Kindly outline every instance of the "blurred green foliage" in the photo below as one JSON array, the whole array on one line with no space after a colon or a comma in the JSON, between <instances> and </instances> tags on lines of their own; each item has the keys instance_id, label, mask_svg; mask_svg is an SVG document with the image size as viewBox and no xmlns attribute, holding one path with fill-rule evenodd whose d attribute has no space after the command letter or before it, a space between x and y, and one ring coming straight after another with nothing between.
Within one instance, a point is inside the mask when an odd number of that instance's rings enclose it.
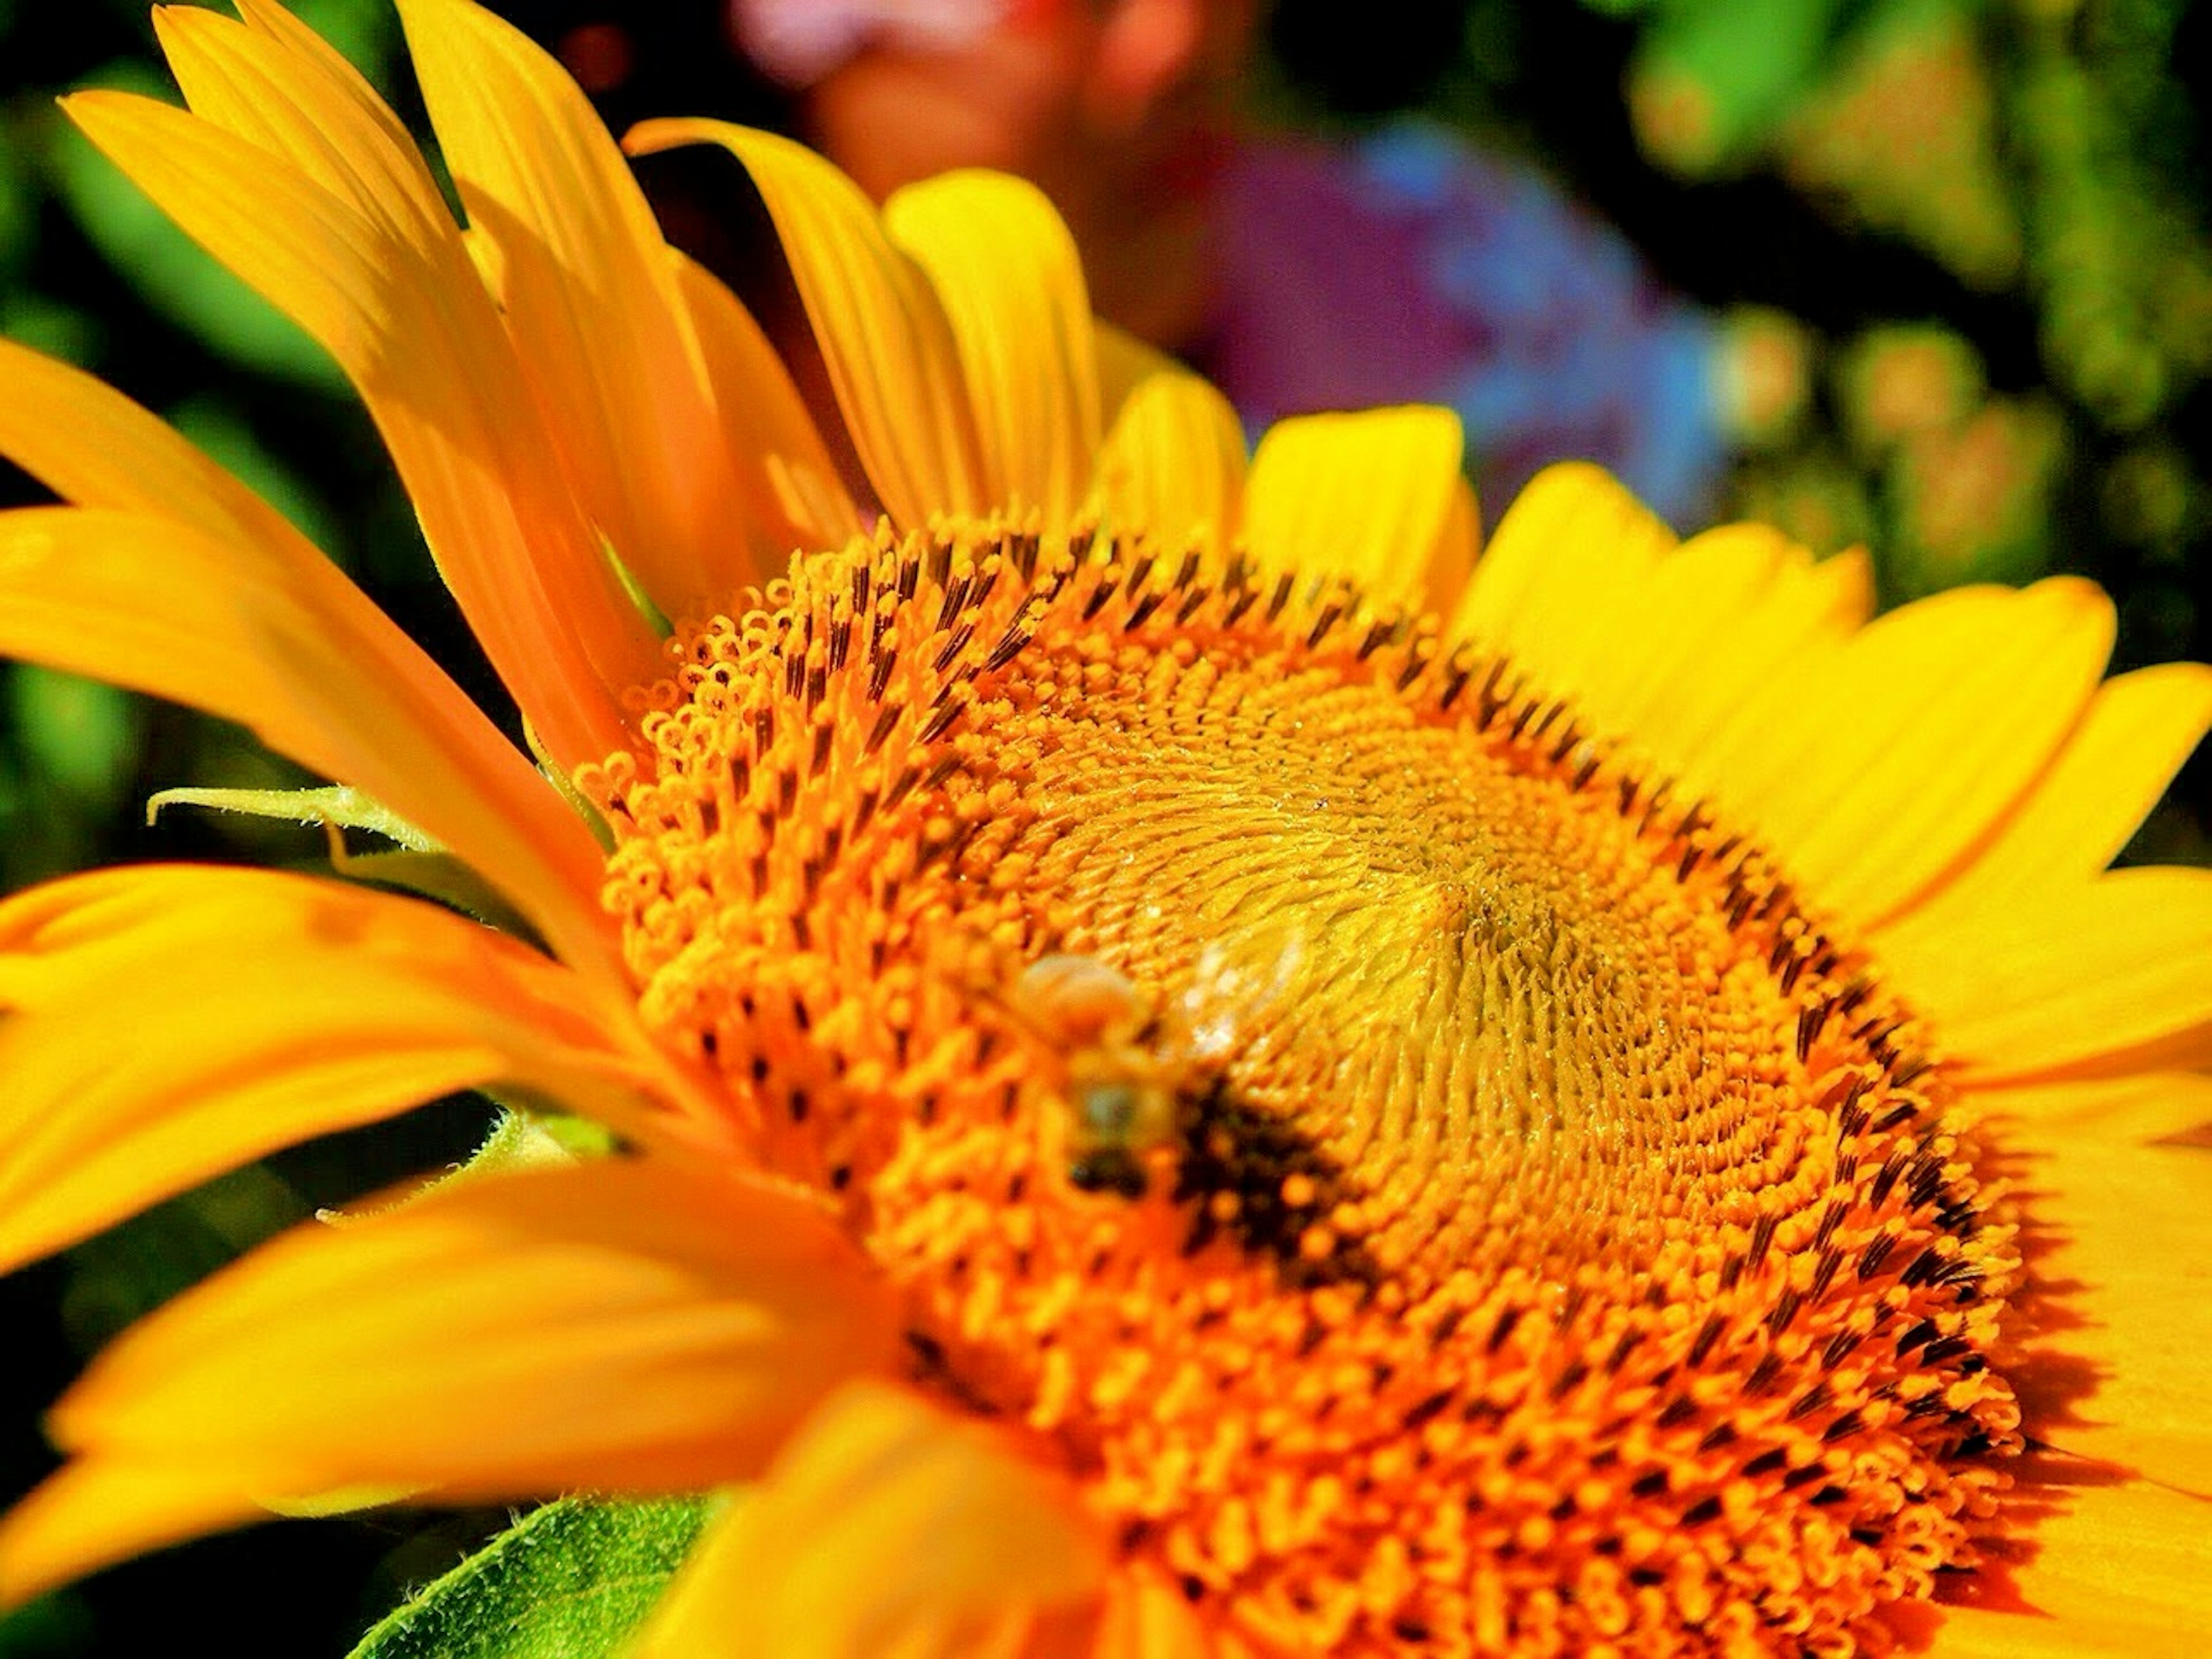
<instances>
[{"instance_id":1,"label":"blurred green foliage","mask_svg":"<svg viewBox=\"0 0 2212 1659\"><path fill-rule=\"evenodd\" d=\"M2212 5L2188 0L1599 0L1562 8L1463 0L1458 55L1407 84L1405 97L1483 143L1533 157L1627 231L1663 278L1733 319L1739 438L1729 511L1775 520L1821 551L1863 542L1874 550L1885 604L1973 580L2021 581L2061 569L2088 574L2112 592L2122 613L2116 666L2212 654L2212 242L2201 90L2181 67L2212 60ZM2212 763L2200 757L2138 843L2139 855L2201 861L2211 855ZM1356 22L1304 28L1305 74L1326 107ZM1325 14L1322 0L1281 0L1285 14Z\"/></svg>"}]
</instances>

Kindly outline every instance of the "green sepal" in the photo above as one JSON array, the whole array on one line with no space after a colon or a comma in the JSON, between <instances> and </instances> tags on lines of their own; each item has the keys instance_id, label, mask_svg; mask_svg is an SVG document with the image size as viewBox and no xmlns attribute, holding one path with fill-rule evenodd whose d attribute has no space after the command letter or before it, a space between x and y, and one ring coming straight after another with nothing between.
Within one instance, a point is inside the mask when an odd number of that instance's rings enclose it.
<instances>
[{"instance_id":1,"label":"green sepal","mask_svg":"<svg viewBox=\"0 0 2212 1659\"><path fill-rule=\"evenodd\" d=\"M540 943L533 928L489 882L415 826L358 790L345 785L280 790L177 787L160 791L147 800L147 821L150 824L167 806L186 805L246 816L319 825L325 831L332 869L349 879L398 889L444 905L527 943ZM342 830L359 830L395 843L397 851L356 854L346 848Z\"/></svg>"},{"instance_id":2,"label":"green sepal","mask_svg":"<svg viewBox=\"0 0 2212 1659\"><path fill-rule=\"evenodd\" d=\"M244 789L207 787L173 787L154 793L146 803L146 823L152 826L163 809L172 805L185 805L319 826L356 829L374 834L411 851L428 853L440 850L431 837L360 791L341 785L288 789Z\"/></svg>"},{"instance_id":3,"label":"green sepal","mask_svg":"<svg viewBox=\"0 0 2212 1659\"><path fill-rule=\"evenodd\" d=\"M468 1176L503 1176L607 1155L612 1149L612 1137L602 1126L557 1111L539 1110L536 1103L522 1108L503 1102L501 1116L489 1135L457 1174Z\"/></svg>"},{"instance_id":4,"label":"green sepal","mask_svg":"<svg viewBox=\"0 0 2212 1659\"><path fill-rule=\"evenodd\" d=\"M381 1621L353 1651L349 1659L614 1659L646 1618L716 1504L710 1497L681 1497L631 1503L570 1497L538 1509Z\"/></svg>"},{"instance_id":5,"label":"green sepal","mask_svg":"<svg viewBox=\"0 0 2212 1659\"><path fill-rule=\"evenodd\" d=\"M405 850L356 854L346 850L332 829L331 865L337 873L351 880L396 889L447 907L510 936L534 945L542 943L532 926L472 868L447 853Z\"/></svg>"},{"instance_id":6,"label":"green sepal","mask_svg":"<svg viewBox=\"0 0 2212 1659\"><path fill-rule=\"evenodd\" d=\"M498 1110L499 1115L488 1137L466 1160L386 1201L317 1212L319 1220L342 1227L406 1206L446 1188L612 1155L618 1147L615 1136L601 1124L563 1111L549 1101L517 1091L486 1089L479 1091Z\"/></svg>"}]
</instances>

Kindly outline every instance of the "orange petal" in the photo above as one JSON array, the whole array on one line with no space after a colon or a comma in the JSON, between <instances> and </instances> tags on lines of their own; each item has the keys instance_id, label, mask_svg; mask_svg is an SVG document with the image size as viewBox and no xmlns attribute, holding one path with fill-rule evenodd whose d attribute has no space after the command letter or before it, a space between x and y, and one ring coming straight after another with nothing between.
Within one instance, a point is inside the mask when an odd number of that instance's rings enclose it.
<instances>
[{"instance_id":1,"label":"orange petal","mask_svg":"<svg viewBox=\"0 0 2212 1659\"><path fill-rule=\"evenodd\" d=\"M1230 402L1206 380L1119 331L1100 324L1097 333L1102 377L1107 382L1110 422L1099 460L1098 483L1102 511L1115 531L1145 532L1172 549L1196 534L1218 547L1238 532L1247 466L1243 431Z\"/></svg>"},{"instance_id":2,"label":"orange petal","mask_svg":"<svg viewBox=\"0 0 2212 1659\"><path fill-rule=\"evenodd\" d=\"M1939 1017L1942 1042L1981 1086L2063 1073L2144 1069L2147 1061L2180 1070L2212 1062L2212 871L2147 867L2112 872L2093 883L2045 894L2030 909L1980 916L1958 929L1899 931L1882 939L1881 957L1911 999Z\"/></svg>"},{"instance_id":3,"label":"orange petal","mask_svg":"<svg viewBox=\"0 0 2212 1659\"><path fill-rule=\"evenodd\" d=\"M792 550L836 549L866 528L791 375L760 325L720 280L684 254L670 250L677 280L701 341L715 412L732 468L755 507L738 526L750 545L749 581L763 581L783 570Z\"/></svg>"},{"instance_id":4,"label":"orange petal","mask_svg":"<svg viewBox=\"0 0 2212 1659\"><path fill-rule=\"evenodd\" d=\"M1104 1547L1064 1480L1028 1462L991 1431L947 1414L900 1389L860 1382L826 1402L780 1455L773 1470L696 1550L647 1632L640 1658L875 1659L951 1659L1065 1650L1069 1620L1086 1613L1107 1571Z\"/></svg>"},{"instance_id":5,"label":"orange petal","mask_svg":"<svg viewBox=\"0 0 2212 1659\"><path fill-rule=\"evenodd\" d=\"M0 340L9 397L0 400L0 450L65 497L87 507L122 509L202 532L278 588L295 588L338 615L346 645L378 664L393 688L381 701L414 704L413 718L432 729L402 737L404 749L451 755L455 765L442 775L390 769L380 800L496 877L505 891L537 894L526 906L550 936L586 939L599 933L598 849L568 806L427 654L362 599L284 518L159 419L91 375ZM519 833L539 844L535 854L518 854L513 844Z\"/></svg>"},{"instance_id":6,"label":"orange petal","mask_svg":"<svg viewBox=\"0 0 2212 1659\"><path fill-rule=\"evenodd\" d=\"M1013 510L1040 509L1048 527L1064 529L1087 492L1100 443L1099 371L1086 287L1073 238L1043 193L1026 181L994 173L963 170L905 187L891 196L883 209L885 232L927 271L951 326L973 405L984 465L984 489L993 503Z\"/></svg>"},{"instance_id":7,"label":"orange petal","mask_svg":"<svg viewBox=\"0 0 2212 1659\"><path fill-rule=\"evenodd\" d=\"M2048 1297L2030 1297L2031 1310L2056 1305L2047 1331L2030 1344L2058 1358L2072 1376L2086 1364L2098 1372L2094 1389L2077 1400L2039 1383L2033 1366L2020 1376L2026 1431L2069 1454L2112 1462L2133 1474L2197 1494L2212 1511L2212 1380L2204 1361L2212 1350L2212 1264L2204 1253L2205 1217L2212 1209L2212 1152L2200 1147L2109 1145L2074 1135L2035 1148L2030 1132L2018 1138L2036 1153L2020 1181L2023 1210L2036 1225L2027 1236L2031 1285L2047 1287Z\"/></svg>"},{"instance_id":8,"label":"orange petal","mask_svg":"<svg viewBox=\"0 0 2212 1659\"><path fill-rule=\"evenodd\" d=\"M434 179L398 118L346 59L286 11L264 0L242 0L240 21L204 9L160 7L153 15L156 35L191 113L277 157L321 190L404 239L410 250L434 262L448 252L454 229Z\"/></svg>"},{"instance_id":9,"label":"orange petal","mask_svg":"<svg viewBox=\"0 0 2212 1659\"><path fill-rule=\"evenodd\" d=\"M306 59L209 13L170 30L223 73L193 76L202 101L251 131L281 130L278 150L156 101L101 91L73 95L64 106L88 137L193 237L299 322L335 356L359 389L401 474L441 570L538 738L565 769L604 757L628 741L621 692L661 675L657 639L623 591L561 472L503 330L451 224L426 248L422 213L403 210L392 198L407 162L374 147L379 123L358 115L358 103ZM321 173L342 167L357 181L343 193L325 187L296 159L307 155ZM329 149L320 125L329 119L368 149L361 155Z\"/></svg>"},{"instance_id":10,"label":"orange petal","mask_svg":"<svg viewBox=\"0 0 2212 1659\"><path fill-rule=\"evenodd\" d=\"M2137 1659L2192 1659L2203 1650L2205 1620L2205 1563L2212 1559L2212 1505L2139 1480L2111 1486L2038 1484L2037 1496L2055 1498L2057 1510L2036 1519L2011 1574L2014 1589L1997 1588L1994 1574L1976 1575L1969 1588L1980 1591L1984 1605L1947 1607L1929 1651L1932 1659L2070 1659L2087 1654Z\"/></svg>"},{"instance_id":11,"label":"orange petal","mask_svg":"<svg viewBox=\"0 0 2212 1659\"><path fill-rule=\"evenodd\" d=\"M0 456L7 457L69 501L169 519L237 548L243 557L267 556L277 562L321 558L278 511L154 415L84 372L0 337L0 379L9 392L0 401ZM482 720L471 705L465 718Z\"/></svg>"},{"instance_id":12,"label":"orange petal","mask_svg":"<svg viewBox=\"0 0 2212 1659\"><path fill-rule=\"evenodd\" d=\"M1448 410L1427 406L1407 406L1347 414L1314 415L1280 422L1266 434L1254 455L1243 507L1243 537L1263 569L1324 572L1351 577L1384 600L1431 599L1430 583L1440 572L1453 583L1464 577L1474 518L1459 471L1464 444L1458 416Z\"/></svg>"},{"instance_id":13,"label":"orange petal","mask_svg":"<svg viewBox=\"0 0 2212 1659\"><path fill-rule=\"evenodd\" d=\"M719 603L763 573L744 556L748 510L715 421L702 353L654 216L621 154L579 88L550 55L511 26L467 0L403 0L399 9L427 106L470 222L498 246L502 316L578 494L620 558L664 613L681 617Z\"/></svg>"},{"instance_id":14,"label":"orange petal","mask_svg":"<svg viewBox=\"0 0 2212 1659\"><path fill-rule=\"evenodd\" d=\"M770 212L828 368L836 398L866 471L888 512L903 527L921 527L934 513L982 513L999 504L988 498L981 450L951 324L926 274L886 237L875 207L833 166L794 143L774 135L710 120L655 119L630 129L623 142L631 154L650 154L690 143L711 143L729 150L745 166Z\"/></svg>"},{"instance_id":15,"label":"orange petal","mask_svg":"<svg viewBox=\"0 0 2212 1659\"><path fill-rule=\"evenodd\" d=\"M1092 1659L1210 1659L1214 1651L1187 1597L1164 1575L1153 1569L1125 1565L1115 1573L1109 1583Z\"/></svg>"},{"instance_id":16,"label":"orange petal","mask_svg":"<svg viewBox=\"0 0 2212 1659\"><path fill-rule=\"evenodd\" d=\"M610 930L595 902L604 868L590 835L410 641L304 542L239 551L174 523L88 508L33 508L0 517L0 651L191 704L247 725L275 749L331 777L355 785L436 838L513 900L567 959L609 983L621 982Z\"/></svg>"},{"instance_id":17,"label":"orange petal","mask_svg":"<svg viewBox=\"0 0 2212 1659\"><path fill-rule=\"evenodd\" d=\"M107 1350L50 1417L52 1436L75 1459L0 1525L0 1595L15 1600L121 1556L257 1512L262 1499L302 1499L337 1490L402 1487L445 1500L497 1499L578 1489L640 1492L688 1490L755 1474L818 1400L842 1380L888 1361L896 1336L890 1297L834 1223L798 1197L647 1162L605 1161L441 1188L407 1205L337 1226L312 1223L279 1238L133 1328Z\"/></svg>"},{"instance_id":18,"label":"orange petal","mask_svg":"<svg viewBox=\"0 0 2212 1659\"><path fill-rule=\"evenodd\" d=\"M445 1094L502 1082L594 1115L629 1134L667 1135L689 1091L682 1076L652 1048L623 1002L595 997L580 976L488 928L419 902L330 883L254 870L141 866L54 882L0 903L0 1266L12 1266L74 1241L194 1183L294 1141L380 1119ZM106 1028L131 1033L123 1046L88 1042L86 1034Z\"/></svg>"}]
</instances>

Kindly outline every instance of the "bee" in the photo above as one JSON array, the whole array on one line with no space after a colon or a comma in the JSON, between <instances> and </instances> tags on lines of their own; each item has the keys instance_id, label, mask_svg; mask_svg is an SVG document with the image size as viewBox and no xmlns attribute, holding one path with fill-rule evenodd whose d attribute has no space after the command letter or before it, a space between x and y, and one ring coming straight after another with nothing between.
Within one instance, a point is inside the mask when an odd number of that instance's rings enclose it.
<instances>
[{"instance_id":1,"label":"bee","mask_svg":"<svg viewBox=\"0 0 2212 1659\"><path fill-rule=\"evenodd\" d=\"M1029 964L1016 981L1010 1007L1018 1022L1060 1058L1064 1074L1049 1126L1071 1184L1080 1190L1140 1200L1172 1173L1202 1102L1247 1040L1247 1020L1285 985L1299 958L1294 944L1278 954L1267 984L1259 975L1233 965L1228 948L1217 943L1202 952L1187 988L1157 1006L1126 975L1095 957L1052 954Z\"/></svg>"}]
</instances>

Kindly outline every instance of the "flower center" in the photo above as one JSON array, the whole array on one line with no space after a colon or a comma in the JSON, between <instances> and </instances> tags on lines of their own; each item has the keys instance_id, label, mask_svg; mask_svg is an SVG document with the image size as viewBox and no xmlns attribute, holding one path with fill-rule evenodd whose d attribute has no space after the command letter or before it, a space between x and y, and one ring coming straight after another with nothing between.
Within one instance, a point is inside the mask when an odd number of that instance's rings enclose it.
<instances>
[{"instance_id":1,"label":"flower center","mask_svg":"<svg viewBox=\"0 0 2212 1659\"><path fill-rule=\"evenodd\" d=\"M994 526L957 525L799 562L790 581L684 637L684 665L645 724L648 750L592 780L620 835L609 886L655 1027L713 1057L763 1165L821 1188L907 1298L915 1380L1018 1430L1070 1469L1127 1555L1171 1577L1215 1626L1291 1653L1579 1651L1626 1638L1653 1652L1789 1638L1810 1648L1882 1640L1880 1610L1962 1560L2017 1439L2015 1407L1987 1361L2015 1261L1945 1112L1948 1089L1865 957L1822 933L1763 855L1610 752L1508 665L1347 588L1123 544L1057 546Z\"/></svg>"}]
</instances>

